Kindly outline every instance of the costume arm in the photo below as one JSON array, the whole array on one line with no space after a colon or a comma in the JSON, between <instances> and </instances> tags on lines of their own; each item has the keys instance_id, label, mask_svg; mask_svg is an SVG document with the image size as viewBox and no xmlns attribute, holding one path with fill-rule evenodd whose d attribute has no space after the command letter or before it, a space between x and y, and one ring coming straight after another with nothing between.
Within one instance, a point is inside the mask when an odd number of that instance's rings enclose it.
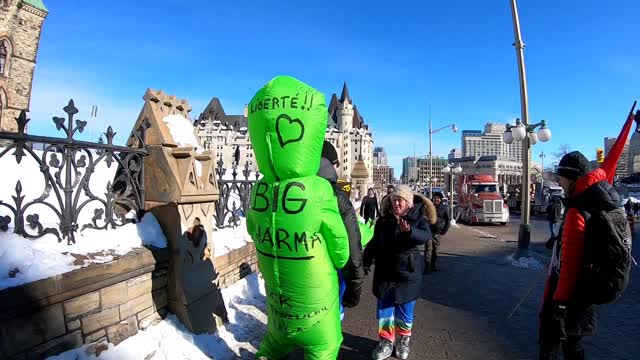
<instances>
[{"instance_id":1,"label":"costume arm","mask_svg":"<svg viewBox=\"0 0 640 360\"><path fill-rule=\"evenodd\" d=\"M338 269L342 269L349 259L349 243L347 231L340 215L336 199L332 191L324 200L321 213L322 221L320 232L326 243L328 253L334 267Z\"/></svg>"}]
</instances>

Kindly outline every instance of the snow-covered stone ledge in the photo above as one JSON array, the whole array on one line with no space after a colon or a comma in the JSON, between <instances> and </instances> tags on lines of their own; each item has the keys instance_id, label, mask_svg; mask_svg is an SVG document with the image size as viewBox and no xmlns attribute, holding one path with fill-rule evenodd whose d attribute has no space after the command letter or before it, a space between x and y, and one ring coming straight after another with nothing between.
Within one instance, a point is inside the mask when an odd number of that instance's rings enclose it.
<instances>
[{"instance_id":1,"label":"snow-covered stone ledge","mask_svg":"<svg viewBox=\"0 0 640 360\"><path fill-rule=\"evenodd\" d=\"M113 261L105 263L95 263L85 267L44 279L5 289L0 292L0 357L32 358L40 359L89 343L105 341L117 343L158 321L166 315L169 249L149 246L137 248L124 255L115 255Z\"/></svg>"}]
</instances>

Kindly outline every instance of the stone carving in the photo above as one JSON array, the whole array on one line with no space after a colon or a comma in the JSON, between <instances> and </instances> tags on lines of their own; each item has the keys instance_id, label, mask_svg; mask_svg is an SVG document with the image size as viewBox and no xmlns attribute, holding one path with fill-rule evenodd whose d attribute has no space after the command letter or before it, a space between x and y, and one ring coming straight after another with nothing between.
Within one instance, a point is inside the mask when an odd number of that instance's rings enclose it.
<instances>
[{"instance_id":1,"label":"stone carving","mask_svg":"<svg viewBox=\"0 0 640 360\"><path fill-rule=\"evenodd\" d=\"M217 276L211 257L213 253L212 222L215 207L211 204L220 197L214 169L214 159L211 151L203 151L194 135L193 142L185 146L185 139L174 139L170 121L166 121L167 117L182 117L180 121L187 122L191 108L187 101L149 88L143 98L145 102L136 123L150 122L151 128L144 139L150 152L144 161L146 197L145 209L152 212L158 220L168 241L172 252L169 276L169 309L176 314L189 330L195 333L214 330L221 319L226 322L226 312L219 288L213 283ZM132 136L128 142L128 146L135 146L139 139Z\"/></svg>"}]
</instances>

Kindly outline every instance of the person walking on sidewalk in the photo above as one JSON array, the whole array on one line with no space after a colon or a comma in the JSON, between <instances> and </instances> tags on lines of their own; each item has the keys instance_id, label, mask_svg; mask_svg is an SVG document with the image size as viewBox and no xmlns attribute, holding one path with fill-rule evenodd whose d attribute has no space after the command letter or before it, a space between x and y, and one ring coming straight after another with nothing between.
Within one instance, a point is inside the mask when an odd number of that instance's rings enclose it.
<instances>
[{"instance_id":1,"label":"person walking on sidewalk","mask_svg":"<svg viewBox=\"0 0 640 360\"><path fill-rule=\"evenodd\" d=\"M372 358L376 360L386 359L392 355L395 346L396 356L400 359L407 359L409 354L409 346L414 317L413 309L422 289L422 275L425 265L424 258L419 249L423 245L431 238L430 225L436 222L436 211L431 201L421 195L415 194L408 186L402 185L397 187L390 196L385 197L381 205L381 216L375 224L373 239L365 247L363 258L366 274L374 262L373 294L377 297L377 312L379 343L372 353Z\"/></svg>"},{"instance_id":2,"label":"person walking on sidewalk","mask_svg":"<svg viewBox=\"0 0 640 360\"><path fill-rule=\"evenodd\" d=\"M337 152L331 143L325 140L323 145L321 163L318 175L328 180L331 184L334 190L337 200L338 208L348 235L349 245L349 259L343 269L338 270L339 284L340 308L340 315L341 321L344 317L344 307L352 308L357 306L360 300L362 289L362 283L364 279L364 272L362 264L362 253L361 236L358 221L354 207L347 193L337 186L338 175L336 169L339 164Z\"/></svg>"},{"instance_id":3,"label":"person walking on sidewalk","mask_svg":"<svg viewBox=\"0 0 640 360\"><path fill-rule=\"evenodd\" d=\"M556 235L555 231L557 224L561 221L562 217L562 207L561 202L559 197L553 196L549 204L546 209L547 214L547 218L549 222L550 233L550 237L554 237Z\"/></svg>"},{"instance_id":4,"label":"person walking on sidewalk","mask_svg":"<svg viewBox=\"0 0 640 360\"><path fill-rule=\"evenodd\" d=\"M370 220L375 220L379 212L378 200L374 191L372 188L369 188L367 194L363 199L360 208L360 216L364 218L365 224Z\"/></svg>"},{"instance_id":5,"label":"person walking on sidewalk","mask_svg":"<svg viewBox=\"0 0 640 360\"><path fill-rule=\"evenodd\" d=\"M439 271L436 263L438 255L438 250L442 238L447 232L449 230L451 221L449 207L443 203L443 195L437 192L432 196L432 201L436 209L437 218L435 224L431 225L431 230L432 238L427 243L425 247L425 258L426 264L424 272L425 274L433 271Z\"/></svg>"},{"instance_id":6,"label":"person walking on sidewalk","mask_svg":"<svg viewBox=\"0 0 640 360\"><path fill-rule=\"evenodd\" d=\"M612 301L626 286L631 257L625 257L622 249L631 241L624 215L619 207L621 202L620 196L608 181L605 170L597 169L589 173L589 161L580 153L575 151L565 155L561 160L557 169L560 184L565 192L565 216L553 247L549 273L545 288L540 316L539 360L556 360L561 347L566 360L580 360L586 357L580 342L583 337L595 334L596 322L596 305Z\"/></svg>"}]
</instances>

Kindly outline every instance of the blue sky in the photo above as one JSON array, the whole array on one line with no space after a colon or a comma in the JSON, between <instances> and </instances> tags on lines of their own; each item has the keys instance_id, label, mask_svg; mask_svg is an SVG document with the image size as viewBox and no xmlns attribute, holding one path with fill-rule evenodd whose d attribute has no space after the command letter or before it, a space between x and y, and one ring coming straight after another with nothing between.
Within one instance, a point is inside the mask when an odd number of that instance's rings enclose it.
<instances>
[{"instance_id":1,"label":"blue sky","mask_svg":"<svg viewBox=\"0 0 640 360\"><path fill-rule=\"evenodd\" d=\"M32 93L30 133L54 135L51 117L63 115L61 108L72 97L86 120L93 104L100 106L97 120L89 123L95 140L99 131L111 124L119 134L116 139L124 142L143 105L142 96L148 86L188 99L193 107L192 118L197 117L213 95L219 97L227 113L237 114L262 85L278 74L293 75L324 92L328 99L347 80L351 96L374 133L376 146L385 146L399 177L402 157L415 153L422 155L428 152L428 109L431 104L434 128L454 122L462 129L482 129L484 123L513 121L520 113L517 65L509 1L481 1L465 0L388 2L375 8L367 1L280 2L147 0L100 2L71 0L57 1L45 1L49 11L42 33ZM551 154L564 143L594 159L596 147L602 147L604 136L616 136L634 99L640 99L640 29L637 22L640 2L634 0L602 1L520 0L519 6L529 84L530 120L546 119L554 135L550 142L533 146L536 161L541 150ZM434 154L445 156L452 147L460 147L460 134L443 131L434 136Z\"/></svg>"}]
</instances>

